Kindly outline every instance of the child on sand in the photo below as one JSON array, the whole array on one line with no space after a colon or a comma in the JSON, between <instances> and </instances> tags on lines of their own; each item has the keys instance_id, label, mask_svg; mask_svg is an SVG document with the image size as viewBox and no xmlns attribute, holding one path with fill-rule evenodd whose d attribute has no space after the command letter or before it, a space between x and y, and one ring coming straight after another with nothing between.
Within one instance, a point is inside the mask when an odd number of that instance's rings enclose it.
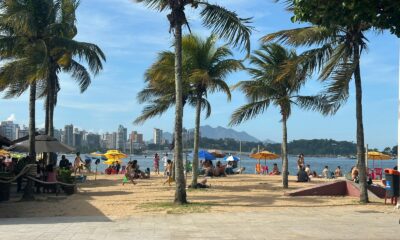
<instances>
[{"instance_id":1,"label":"child on sand","mask_svg":"<svg viewBox=\"0 0 400 240\"><path fill-rule=\"evenodd\" d=\"M173 165L171 160L167 160L167 164L166 169L167 180L163 183L165 185L166 183L170 184L168 185L171 186L171 182L173 182L172 175L172 165Z\"/></svg>"}]
</instances>

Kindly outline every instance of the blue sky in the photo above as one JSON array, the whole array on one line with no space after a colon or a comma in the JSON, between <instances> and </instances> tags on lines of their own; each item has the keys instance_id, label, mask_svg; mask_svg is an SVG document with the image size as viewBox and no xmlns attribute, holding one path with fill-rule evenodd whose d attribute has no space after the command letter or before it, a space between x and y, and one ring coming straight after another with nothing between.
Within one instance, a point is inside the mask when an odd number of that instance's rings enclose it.
<instances>
[{"instance_id":1,"label":"blue sky","mask_svg":"<svg viewBox=\"0 0 400 240\"><path fill-rule=\"evenodd\" d=\"M165 15L146 8L129 0L82 0L77 13L79 34L76 39L98 44L106 54L107 61L103 72L93 80L92 84L84 94L80 94L76 82L67 75L61 75L61 90L55 114L55 126L60 129L66 124L72 123L77 127L96 132L115 131L120 123L128 127L128 131L135 130L144 133L145 140L151 138L153 128L157 127L171 132L173 126L173 109L161 117L153 119L140 126L132 125L133 120L139 115L143 107L136 102L136 95L143 87L143 75L145 70L155 60L157 52L171 48L172 37L168 31L169 25ZM372 33L367 35L370 41L369 50L362 57L364 120L366 142L371 146L381 148L397 144L397 112L399 40L388 33L377 35ZM294 110L288 124L289 140L298 139L329 138L340 140L355 141L356 126L355 117L355 98L352 86L351 95L348 102L334 117L323 117L319 113ZM301 25L290 23L290 14L284 11L284 6L271 0L262 1L256 0L236 0L224 1L215 1L235 11L242 17L254 17L253 22L256 29L252 37L252 49L256 49L259 44L258 39L265 34L284 29L296 28ZM281 126L278 109L271 108L263 115L234 128L238 131L245 131L262 140L267 139L281 141ZM202 125L227 126L230 114L246 101L240 92L234 92L232 102L227 102L223 94L214 94L209 96L213 111L210 118L202 121ZM28 99L26 94L17 99L0 99L0 120L12 119L21 124L28 124ZM188 10L187 14L193 32L204 37L208 36L209 31L202 27L197 11ZM323 86L317 80L310 80L303 93L312 94L321 90ZM184 113L184 126L191 129L194 124L194 111L188 107ZM244 72L230 75L226 80L231 84L249 78ZM38 101L37 122L39 126L44 126L43 102ZM235 51L237 58L243 58L244 52Z\"/></svg>"}]
</instances>

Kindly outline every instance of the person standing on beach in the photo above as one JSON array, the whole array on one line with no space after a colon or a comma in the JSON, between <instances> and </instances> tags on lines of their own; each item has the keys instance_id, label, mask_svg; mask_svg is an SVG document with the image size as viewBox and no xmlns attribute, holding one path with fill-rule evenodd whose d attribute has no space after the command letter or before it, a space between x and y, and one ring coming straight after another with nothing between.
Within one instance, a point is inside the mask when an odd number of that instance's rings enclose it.
<instances>
[{"instance_id":1,"label":"person standing on beach","mask_svg":"<svg viewBox=\"0 0 400 240\"><path fill-rule=\"evenodd\" d=\"M158 154L156 153L155 153L153 161L154 168L154 172L158 174L156 175L159 175L159 168L160 158Z\"/></svg>"},{"instance_id":2,"label":"person standing on beach","mask_svg":"<svg viewBox=\"0 0 400 240\"><path fill-rule=\"evenodd\" d=\"M169 154L165 153L163 158L162 161L163 159L164 172L164 176L168 176L166 174L167 170L168 160L168 155Z\"/></svg>"},{"instance_id":3,"label":"person standing on beach","mask_svg":"<svg viewBox=\"0 0 400 240\"><path fill-rule=\"evenodd\" d=\"M80 156L80 152L78 152L77 151L76 156L74 163L74 171L76 176L77 170L80 174L81 173L82 165L83 167L84 163L81 158Z\"/></svg>"},{"instance_id":4,"label":"person standing on beach","mask_svg":"<svg viewBox=\"0 0 400 240\"><path fill-rule=\"evenodd\" d=\"M297 162L298 166L298 170L299 170L305 167L304 163L305 165L304 158L304 154L302 153L300 154L299 154Z\"/></svg>"}]
</instances>

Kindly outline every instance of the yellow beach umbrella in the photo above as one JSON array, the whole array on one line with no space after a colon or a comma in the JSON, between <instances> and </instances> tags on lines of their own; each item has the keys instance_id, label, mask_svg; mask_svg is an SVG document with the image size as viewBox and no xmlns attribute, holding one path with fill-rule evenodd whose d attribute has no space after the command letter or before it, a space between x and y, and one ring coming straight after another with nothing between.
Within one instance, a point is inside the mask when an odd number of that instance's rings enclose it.
<instances>
[{"instance_id":1,"label":"yellow beach umbrella","mask_svg":"<svg viewBox=\"0 0 400 240\"><path fill-rule=\"evenodd\" d=\"M263 151L253 154L251 154L250 157L258 160L258 164L260 164L260 160L263 159L265 160L265 166L266 164L266 160L271 160L279 158L280 156L274 153L267 151Z\"/></svg>"},{"instance_id":2,"label":"yellow beach umbrella","mask_svg":"<svg viewBox=\"0 0 400 240\"><path fill-rule=\"evenodd\" d=\"M108 150L104 155L107 159L111 159L116 160L125 158L129 157L127 155L123 153L118 150Z\"/></svg>"},{"instance_id":3,"label":"yellow beach umbrella","mask_svg":"<svg viewBox=\"0 0 400 240\"><path fill-rule=\"evenodd\" d=\"M373 160L373 167L371 168L374 168L374 161L377 160L381 161L386 160L390 160L393 158L389 155L385 154L379 152L373 151L367 153L367 159L372 160ZM382 166L382 161L381 163L381 168Z\"/></svg>"},{"instance_id":4,"label":"yellow beach umbrella","mask_svg":"<svg viewBox=\"0 0 400 240\"><path fill-rule=\"evenodd\" d=\"M280 156L274 153L267 151L263 151L253 154L251 154L250 157L256 159L260 160L261 159L270 160L279 158Z\"/></svg>"},{"instance_id":5,"label":"yellow beach umbrella","mask_svg":"<svg viewBox=\"0 0 400 240\"><path fill-rule=\"evenodd\" d=\"M393 158L389 155L388 155L378 152L373 151L371 152L366 153L368 154L368 159L373 160L390 160Z\"/></svg>"},{"instance_id":6,"label":"yellow beach umbrella","mask_svg":"<svg viewBox=\"0 0 400 240\"><path fill-rule=\"evenodd\" d=\"M115 163L117 163L121 164L122 162L122 160L120 159L107 159L109 160L102 162L107 165L111 165Z\"/></svg>"},{"instance_id":7,"label":"yellow beach umbrella","mask_svg":"<svg viewBox=\"0 0 400 240\"><path fill-rule=\"evenodd\" d=\"M0 156L10 156L10 152L7 151L3 149L0 149Z\"/></svg>"}]
</instances>

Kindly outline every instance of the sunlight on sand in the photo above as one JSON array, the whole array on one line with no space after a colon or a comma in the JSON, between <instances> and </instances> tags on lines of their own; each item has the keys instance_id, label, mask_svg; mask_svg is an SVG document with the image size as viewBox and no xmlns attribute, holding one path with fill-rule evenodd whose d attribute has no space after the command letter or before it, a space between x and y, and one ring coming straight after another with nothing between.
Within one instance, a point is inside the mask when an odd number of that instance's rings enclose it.
<instances>
[{"instance_id":1,"label":"sunlight on sand","mask_svg":"<svg viewBox=\"0 0 400 240\"><path fill-rule=\"evenodd\" d=\"M365 210L370 209L384 211L392 208L384 205L383 201L365 205L358 205L358 198L344 197L290 197L282 195L286 191L281 188L281 176L234 175L223 178L217 178L207 179L212 188L195 190L189 189L187 193L189 202L194 203L191 207L184 209L177 209L171 204L174 194L174 186L163 185L164 177L153 175L151 179L139 180L137 185L128 184L122 185L122 175L100 175L95 182L93 177L89 177L87 182L79 185L79 193L60 200L49 200L30 202L8 202L0 204L0 217L69 216L113 216L120 217L145 214L185 213L200 212L239 212L272 211L277 208L288 207L339 207L343 208L350 207ZM289 191L327 181L323 179L316 179L309 183L295 183L295 177L290 176Z\"/></svg>"}]
</instances>

